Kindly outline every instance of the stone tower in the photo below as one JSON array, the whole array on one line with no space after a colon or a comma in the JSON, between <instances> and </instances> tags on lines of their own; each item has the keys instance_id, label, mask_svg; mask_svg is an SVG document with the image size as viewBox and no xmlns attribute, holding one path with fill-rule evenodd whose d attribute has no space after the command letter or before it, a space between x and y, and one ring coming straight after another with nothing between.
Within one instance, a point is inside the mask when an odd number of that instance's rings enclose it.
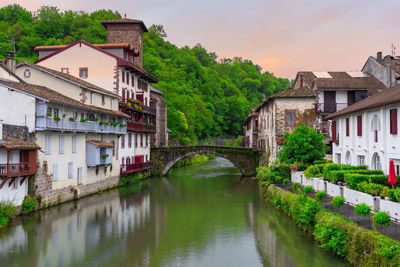
<instances>
[{"instance_id":1,"label":"stone tower","mask_svg":"<svg viewBox=\"0 0 400 267\"><path fill-rule=\"evenodd\" d=\"M134 49L138 51L138 55L134 58L134 62L142 67L143 63L142 56L143 51L142 36L144 32L148 32L148 30L143 22L144 21L139 20L123 18L124 19L119 19L103 21L101 22L103 26L107 29L107 43L128 43L132 45Z\"/></svg>"}]
</instances>

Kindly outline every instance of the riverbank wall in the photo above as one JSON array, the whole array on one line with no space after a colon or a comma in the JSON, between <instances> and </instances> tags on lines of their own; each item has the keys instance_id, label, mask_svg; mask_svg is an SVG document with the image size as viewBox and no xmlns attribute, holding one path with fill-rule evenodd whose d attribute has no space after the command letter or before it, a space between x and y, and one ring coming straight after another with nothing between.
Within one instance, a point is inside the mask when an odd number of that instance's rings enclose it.
<instances>
[{"instance_id":1,"label":"riverbank wall","mask_svg":"<svg viewBox=\"0 0 400 267\"><path fill-rule=\"evenodd\" d=\"M265 201L288 216L303 230L309 233L319 245L322 248L346 260L354 266L400 266L400 243L377 232L367 230L346 219L341 215L323 210L320 206L319 202L314 199L304 195L295 194L271 184L261 183Z\"/></svg>"}]
</instances>

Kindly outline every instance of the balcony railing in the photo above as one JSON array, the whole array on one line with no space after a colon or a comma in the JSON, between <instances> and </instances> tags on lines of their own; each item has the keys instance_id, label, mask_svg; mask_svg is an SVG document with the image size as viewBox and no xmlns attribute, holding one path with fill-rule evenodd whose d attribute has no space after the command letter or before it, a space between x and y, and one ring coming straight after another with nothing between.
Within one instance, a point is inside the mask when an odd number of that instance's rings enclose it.
<instances>
[{"instance_id":1,"label":"balcony railing","mask_svg":"<svg viewBox=\"0 0 400 267\"><path fill-rule=\"evenodd\" d=\"M122 102L119 103L120 110L123 111L127 109L129 109L135 111L141 112L153 115L156 115L156 110L155 108L146 106L142 104L136 102L128 101L128 103Z\"/></svg>"},{"instance_id":2,"label":"balcony railing","mask_svg":"<svg viewBox=\"0 0 400 267\"><path fill-rule=\"evenodd\" d=\"M346 108L348 105L348 103L337 103L333 102L331 103L318 103L317 106L317 111L320 113L327 113L325 114L333 113L342 109Z\"/></svg>"},{"instance_id":3,"label":"balcony railing","mask_svg":"<svg viewBox=\"0 0 400 267\"><path fill-rule=\"evenodd\" d=\"M36 166L33 164L28 163L30 162L22 162L24 163L6 164L0 164L0 177L17 177L21 176L34 175L36 172Z\"/></svg>"},{"instance_id":4,"label":"balcony railing","mask_svg":"<svg viewBox=\"0 0 400 267\"><path fill-rule=\"evenodd\" d=\"M154 125L146 124L139 122L128 122L127 125L127 130L130 131L136 131L140 132L155 133L156 131L156 126Z\"/></svg>"},{"instance_id":5,"label":"balcony railing","mask_svg":"<svg viewBox=\"0 0 400 267\"><path fill-rule=\"evenodd\" d=\"M120 174L123 175L128 175L132 173L138 172L144 170L152 168L154 165L152 161L147 162L141 163L123 164L121 165L121 169Z\"/></svg>"},{"instance_id":6,"label":"balcony railing","mask_svg":"<svg viewBox=\"0 0 400 267\"><path fill-rule=\"evenodd\" d=\"M62 119L58 121L53 118L49 117L37 117L36 121L37 125L37 130L55 130L77 132L93 132L98 133L121 134L126 134L127 127L107 125L102 125L98 122L90 121L83 122L77 121L71 121L68 119Z\"/></svg>"}]
</instances>

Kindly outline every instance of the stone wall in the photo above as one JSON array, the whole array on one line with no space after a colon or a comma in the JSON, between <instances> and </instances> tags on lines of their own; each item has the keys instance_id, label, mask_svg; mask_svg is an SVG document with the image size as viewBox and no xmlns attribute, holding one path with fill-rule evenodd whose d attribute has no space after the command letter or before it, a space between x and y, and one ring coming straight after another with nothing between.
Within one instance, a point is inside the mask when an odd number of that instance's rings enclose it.
<instances>
[{"instance_id":1,"label":"stone wall","mask_svg":"<svg viewBox=\"0 0 400 267\"><path fill-rule=\"evenodd\" d=\"M34 133L29 133L28 128L29 127L24 126L20 126L7 124L3 124L3 134L7 135L8 136L33 143L35 142L35 137Z\"/></svg>"},{"instance_id":2,"label":"stone wall","mask_svg":"<svg viewBox=\"0 0 400 267\"><path fill-rule=\"evenodd\" d=\"M167 124L167 106L166 102L162 96L162 95L152 92L151 93L150 97L156 101L156 134L152 134L151 137L151 147L161 147L168 146Z\"/></svg>"}]
</instances>

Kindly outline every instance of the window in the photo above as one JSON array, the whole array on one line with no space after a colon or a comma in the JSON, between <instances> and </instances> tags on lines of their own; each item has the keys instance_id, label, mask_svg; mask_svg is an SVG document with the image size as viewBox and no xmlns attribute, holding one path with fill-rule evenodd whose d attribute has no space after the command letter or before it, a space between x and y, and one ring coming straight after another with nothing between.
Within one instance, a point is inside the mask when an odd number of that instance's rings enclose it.
<instances>
[{"instance_id":1,"label":"window","mask_svg":"<svg viewBox=\"0 0 400 267\"><path fill-rule=\"evenodd\" d=\"M357 136L362 136L362 115L358 115L357 118Z\"/></svg>"},{"instance_id":2,"label":"window","mask_svg":"<svg viewBox=\"0 0 400 267\"><path fill-rule=\"evenodd\" d=\"M129 86L129 72L126 72L126 82Z\"/></svg>"},{"instance_id":3,"label":"window","mask_svg":"<svg viewBox=\"0 0 400 267\"><path fill-rule=\"evenodd\" d=\"M350 128L349 130L350 126L349 118L346 118L346 136L349 136Z\"/></svg>"},{"instance_id":4,"label":"window","mask_svg":"<svg viewBox=\"0 0 400 267\"><path fill-rule=\"evenodd\" d=\"M397 120L397 108L395 109L391 109L390 112L390 134L397 135L398 131Z\"/></svg>"},{"instance_id":5,"label":"window","mask_svg":"<svg viewBox=\"0 0 400 267\"><path fill-rule=\"evenodd\" d=\"M57 117L56 116L58 117L59 115L59 110L55 108L54 107L54 112L53 116Z\"/></svg>"},{"instance_id":6,"label":"window","mask_svg":"<svg viewBox=\"0 0 400 267\"><path fill-rule=\"evenodd\" d=\"M110 102L110 107L113 111L115 107L114 106L114 99L111 99Z\"/></svg>"},{"instance_id":7,"label":"window","mask_svg":"<svg viewBox=\"0 0 400 267\"><path fill-rule=\"evenodd\" d=\"M372 158L372 168L375 170L381 170L382 168L380 158L380 156L376 153L375 152Z\"/></svg>"},{"instance_id":8,"label":"window","mask_svg":"<svg viewBox=\"0 0 400 267\"><path fill-rule=\"evenodd\" d=\"M81 113L81 119L85 119L85 113Z\"/></svg>"},{"instance_id":9,"label":"window","mask_svg":"<svg viewBox=\"0 0 400 267\"><path fill-rule=\"evenodd\" d=\"M358 160L358 164L359 166L364 165L365 165L365 156L363 155L359 155L357 156Z\"/></svg>"},{"instance_id":10,"label":"window","mask_svg":"<svg viewBox=\"0 0 400 267\"><path fill-rule=\"evenodd\" d=\"M79 68L79 77L82 78L87 78L88 76L88 68Z\"/></svg>"},{"instance_id":11,"label":"window","mask_svg":"<svg viewBox=\"0 0 400 267\"><path fill-rule=\"evenodd\" d=\"M351 165L352 164L350 151L347 151L346 155L345 156L345 162L347 165Z\"/></svg>"},{"instance_id":12,"label":"window","mask_svg":"<svg viewBox=\"0 0 400 267\"><path fill-rule=\"evenodd\" d=\"M112 146L113 145L112 154L113 158L116 154L116 149L115 142L113 141L111 141Z\"/></svg>"},{"instance_id":13,"label":"window","mask_svg":"<svg viewBox=\"0 0 400 267\"><path fill-rule=\"evenodd\" d=\"M64 137L65 136L61 135L59 137L59 154L64 154Z\"/></svg>"},{"instance_id":14,"label":"window","mask_svg":"<svg viewBox=\"0 0 400 267\"><path fill-rule=\"evenodd\" d=\"M57 181L58 179L58 164L53 164L53 181Z\"/></svg>"},{"instance_id":15,"label":"window","mask_svg":"<svg viewBox=\"0 0 400 267\"><path fill-rule=\"evenodd\" d=\"M26 78L30 78L31 74L30 70L28 69L27 68L24 72L24 77Z\"/></svg>"},{"instance_id":16,"label":"window","mask_svg":"<svg viewBox=\"0 0 400 267\"><path fill-rule=\"evenodd\" d=\"M336 161L335 163L340 164L341 164L341 154L340 153L336 153L335 155Z\"/></svg>"},{"instance_id":17,"label":"window","mask_svg":"<svg viewBox=\"0 0 400 267\"><path fill-rule=\"evenodd\" d=\"M132 134L130 133L128 133L128 148L131 148L132 141L131 143L132 139Z\"/></svg>"},{"instance_id":18,"label":"window","mask_svg":"<svg viewBox=\"0 0 400 267\"><path fill-rule=\"evenodd\" d=\"M381 131L381 126L379 118L377 115L374 115L374 116L371 123L371 129L374 134L374 142L378 143L378 136L380 129Z\"/></svg>"},{"instance_id":19,"label":"window","mask_svg":"<svg viewBox=\"0 0 400 267\"><path fill-rule=\"evenodd\" d=\"M131 84L133 88L134 86L134 75L132 75L131 78Z\"/></svg>"},{"instance_id":20,"label":"window","mask_svg":"<svg viewBox=\"0 0 400 267\"><path fill-rule=\"evenodd\" d=\"M124 149L125 147L125 135L122 135L121 138L121 148Z\"/></svg>"},{"instance_id":21,"label":"window","mask_svg":"<svg viewBox=\"0 0 400 267\"><path fill-rule=\"evenodd\" d=\"M143 147L143 134L140 134L140 147Z\"/></svg>"},{"instance_id":22,"label":"window","mask_svg":"<svg viewBox=\"0 0 400 267\"><path fill-rule=\"evenodd\" d=\"M47 155L51 154L51 135L47 134L45 136L45 154Z\"/></svg>"},{"instance_id":23,"label":"window","mask_svg":"<svg viewBox=\"0 0 400 267\"><path fill-rule=\"evenodd\" d=\"M138 138L137 134L134 134L135 144L135 148L139 147L138 146Z\"/></svg>"},{"instance_id":24,"label":"window","mask_svg":"<svg viewBox=\"0 0 400 267\"><path fill-rule=\"evenodd\" d=\"M95 93L90 93L91 101L91 105L95 105Z\"/></svg>"},{"instance_id":25,"label":"window","mask_svg":"<svg viewBox=\"0 0 400 267\"><path fill-rule=\"evenodd\" d=\"M337 142L338 141L337 130L337 125L336 121L332 121L331 129L332 133L332 138L333 142Z\"/></svg>"},{"instance_id":26,"label":"window","mask_svg":"<svg viewBox=\"0 0 400 267\"><path fill-rule=\"evenodd\" d=\"M102 95L102 105L105 105L106 103L106 99L104 95Z\"/></svg>"},{"instance_id":27,"label":"window","mask_svg":"<svg viewBox=\"0 0 400 267\"><path fill-rule=\"evenodd\" d=\"M95 121L95 115L94 114L90 114L89 117L90 122L91 121Z\"/></svg>"},{"instance_id":28,"label":"window","mask_svg":"<svg viewBox=\"0 0 400 267\"><path fill-rule=\"evenodd\" d=\"M73 177L73 164L74 163L70 162L68 164L68 179L72 179Z\"/></svg>"},{"instance_id":29,"label":"window","mask_svg":"<svg viewBox=\"0 0 400 267\"><path fill-rule=\"evenodd\" d=\"M69 74L69 68L61 68L61 72L64 73Z\"/></svg>"},{"instance_id":30,"label":"window","mask_svg":"<svg viewBox=\"0 0 400 267\"><path fill-rule=\"evenodd\" d=\"M295 114L296 116L295 110L285 110L285 125L289 127L291 127L295 126Z\"/></svg>"},{"instance_id":31,"label":"window","mask_svg":"<svg viewBox=\"0 0 400 267\"><path fill-rule=\"evenodd\" d=\"M72 153L76 153L77 151L77 146L76 142L77 136L73 135L75 136L72 136Z\"/></svg>"}]
</instances>

